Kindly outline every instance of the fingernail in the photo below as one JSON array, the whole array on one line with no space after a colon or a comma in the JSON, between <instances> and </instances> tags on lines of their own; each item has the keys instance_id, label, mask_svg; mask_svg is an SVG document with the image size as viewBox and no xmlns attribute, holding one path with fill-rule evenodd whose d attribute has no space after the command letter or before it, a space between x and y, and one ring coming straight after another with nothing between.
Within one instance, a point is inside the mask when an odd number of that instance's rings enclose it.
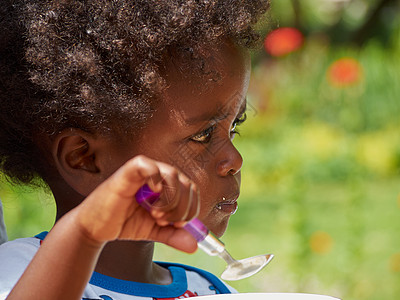
<instances>
[{"instance_id":1,"label":"fingernail","mask_svg":"<svg viewBox=\"0 0 400 300\"><path fill-rule=\"evenodd\" d=\"M151 213L152 217L155 218L160 218L164 216L165 214L164 212L156 210L152 210Z\"/></svg>"},{"instance_id":2,"label":"fingernail","mask_svg":"<svg viewBox=\"0 0 400 300\"><path fill-rule=\"evenodd\" d=\"M166 226L170 224L168 221L164 220L157 220L157 224L160 226Z\"/></svg>"},{"instance_id":3,"label":"fingernail","mask_svg":"<svg viewBox=\"0 0 400 300\"><path fill-rule=\"evenodd\" d=\"M178 228L182 228L189 222L184 221L179 221L177 222L176 223L175 221L174 226Z\"/></svg>"}]
</instances>

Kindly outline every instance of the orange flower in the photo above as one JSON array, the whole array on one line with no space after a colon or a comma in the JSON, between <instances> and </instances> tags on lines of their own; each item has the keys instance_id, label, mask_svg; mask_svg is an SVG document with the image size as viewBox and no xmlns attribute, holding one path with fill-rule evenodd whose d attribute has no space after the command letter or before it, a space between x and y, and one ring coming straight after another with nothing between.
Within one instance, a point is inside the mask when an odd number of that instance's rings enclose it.
<instances>
[{"instance_id":1,"label":"orange flower","mask_svg":"<svg viewBox=\"0 0 400 300\"><path fill-rule=\"evenodd\" d=\"M331 251L331 250L333 246L333 240L331 236L327 233L322 231L315 231L310 238L310 242L309 240L311 250L315 253L320 254L325 254Z\"/></svg>"},{"instance_id":2,"label":"orange flower","mask_svg":"<svg viewBox=\"0 0 400 300\"><path fill-rule=\"evenodd\" d=\"M400 195L399 193L397 200L398 207L400 208Z\"/></svg>"},{"instance_id":3,"label":"orange flower","mask_svg":"<svg viewBox=\"0 0 400 300\"><path fill-rule=\"evenodd\" d=\"M400 272L400 253L394 253L390 258L389 265L389 269L393 272Z\"/></svg>"},{"instance_id":4,"label":"orange flower","mask_svg":"<svg viewBox=\"0 0 400 300\"><path fill-rule=\"evenodd\" d=\"M302 46L304 39L302 33L298 29L289 27L283 27L272 31L265 37L264 45L266 52L273 56L277 57L286 55L297 50Z\"/></svg>"},{"instance_id":5,"label":"orange flower","mask_svg":"<svg viewBox=\"0 0 400 300\"><path fill-rule=\"evenodd\" d=\"M327 72L328 81L330 82L332 86L339 87L345 87L357 84L361 81L363 73L362 67L358 61L352 58L348 58L344 57L332 63Z\"/></svg>"}]
</instances>

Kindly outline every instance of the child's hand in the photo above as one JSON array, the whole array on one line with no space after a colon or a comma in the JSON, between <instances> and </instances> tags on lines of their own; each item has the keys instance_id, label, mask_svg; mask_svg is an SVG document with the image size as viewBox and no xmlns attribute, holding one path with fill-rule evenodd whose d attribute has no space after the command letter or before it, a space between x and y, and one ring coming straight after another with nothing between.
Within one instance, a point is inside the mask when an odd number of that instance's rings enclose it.
<instances>
[{"instance_id":1,"label":"child's hand","mask_svg":"<svg viewBox=\"0 0 400 300\"><path fill-rule=\"evenodd\" d=\"M155 161L143 156L139 156L130 160L108 179L100 185L79 205L61 218L49 233L33 259L11 292L7 299L80 299L93 271L102 248L106 242L118 239L159 241L186 252L194 252L197 247L197 242L187 231L181 228L184 223L198 215L200 202L199 194L195 185L185 176L169 165ZM150 213L136 203L135 194L146 182L154 192L161 192L161 197Z\"/></svg>"},{"instance_id":2,"label":"child's hand","mask_svg":"<svg viewBox=\"0 0 400 300\"><path fill-rule=\"evenodd\" d=\"M116 172L99 186L76 208L74 213L77 223L85 236L95 242L102 243L116 239L139 240L148 240L159 241L186 252L193 252L197 248L195 239L181 227L188 221L197 216L199 212L200 202L199 193L195 184L175 168L167 164L155 161L144 156L137 156L126 163ZM146 182L154 192L160 192L161 196L149 213L136 203L135 194Z\"/></svg>"}]
</instances>

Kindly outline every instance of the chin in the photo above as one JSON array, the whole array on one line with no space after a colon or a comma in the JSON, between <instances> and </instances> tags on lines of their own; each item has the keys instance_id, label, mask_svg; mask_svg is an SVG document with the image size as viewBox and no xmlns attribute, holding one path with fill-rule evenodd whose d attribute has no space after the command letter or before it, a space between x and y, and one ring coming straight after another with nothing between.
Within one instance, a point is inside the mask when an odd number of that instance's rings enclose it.
<instances>
[{"instance_id":1,"label":"chin","mask_svg":"<svg viewBox=\"0 0 400 300\"><path fill-rule=\"evenodd\" d=\"M222 237L226 230L228 226L230 216L228 216L217 222L216 223L214 219L213 222L210 222L204 221L204 223L207 227L213 234L219 238Z\"/></svg>"}]
</instances>

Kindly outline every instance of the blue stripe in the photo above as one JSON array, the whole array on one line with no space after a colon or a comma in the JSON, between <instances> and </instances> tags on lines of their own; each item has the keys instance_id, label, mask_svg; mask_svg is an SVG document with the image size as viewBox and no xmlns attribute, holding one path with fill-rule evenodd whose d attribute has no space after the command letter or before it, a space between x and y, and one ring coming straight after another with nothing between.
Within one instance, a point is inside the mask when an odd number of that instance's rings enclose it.
<instances>
[{"instance_id":1,"label":"blue stripe","mask_svg":"<svg viewBox=\"0 0 400 300\"><path fill-rule=\"evenodd\" d=\"M139 296L144 297L167 298L178 297L184 294L187 290L187 281L186 274L183 268L172 266L168 268L174 281L169 285L161 285L142 283L135 282L118 279L101 274L97 272L94 272L89 282L93 285L112 291L124 294Z\"/></svg>"},{"instance_id":2,"label":"blue stripe","mask_svg":"<svg viewBox=\"0 0 400 300\"><path fill-rule=\"evenodd\" d=\"M89 283L100 287L106 289L120 293L131 295L146 297L167 298L178 297L184 294L187 290L187 281L186 274L184 270L193 271L197 273L209 281L215 288L217 294L230 294L231 292L225 284L217 277L213 274L204 270L194 267L178 263L154 262L161 266L170 270L173 281L170 285L160 285L141 283L118 279L95 272L94 271ZM34 237L44 240L48 232L44 231Z\"/></svg>"},{"instance_id":3,"label":"blue stripe","mask_svg":"<svg viewBox=\"0 0 400 300\"><path fill-rule=\"evenodd\" d=\"M206 279L211 283L213 284L216 289L216 293L219 294L231 294L231 292L228 288L218 277L213 274L209 272L195 267L177 263L157 262L156 263L164 267L174 266L183 268L189 271L193 271L197 273Z\"/></svg>"},{"instance_id":4,"label":"blue stripe","mask_svg":"<svg viewBox=\"0 0 400 300\"><path fill-rule=\"evenodd\" d=\"M46 231L44 231L36 235L35 236L35 237L41 240L45 240L43 239L47 236L48 232Z\"/></svg>"}]
</instances>

